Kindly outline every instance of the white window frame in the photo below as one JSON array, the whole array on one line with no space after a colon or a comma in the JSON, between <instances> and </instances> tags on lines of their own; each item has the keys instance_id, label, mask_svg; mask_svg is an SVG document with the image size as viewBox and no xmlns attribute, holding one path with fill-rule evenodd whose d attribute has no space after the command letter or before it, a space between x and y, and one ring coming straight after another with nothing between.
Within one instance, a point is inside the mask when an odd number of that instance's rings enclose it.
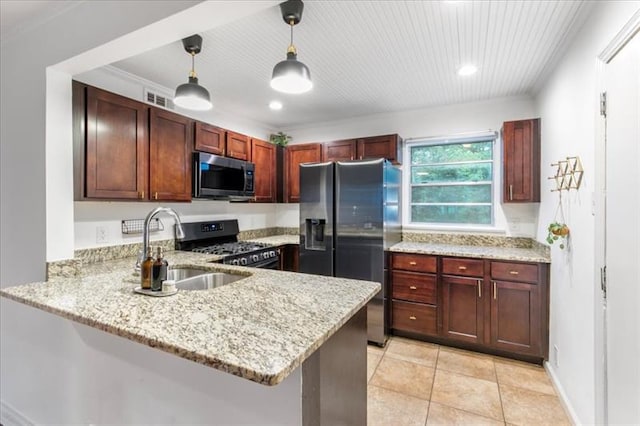
<instances>
[{"instance_id":1,"label":"white window frame","mask_svg":"<svg viewBox=\"0 0 640 426\"><path fill-rule=\"evenodd\" d=\"M496 221L500 200L500 176L502 164L500 157L501 151L499 133L495 131L484 131L446 136L415 138L404 140L403 156L405 160L403 165L402 206L402 217L403 229L447 231L505 232L498 225ZM489 140L493 139L492 168L492 203L491 224L471 224L435 223L411 222L411 147L418 145L431 145L456 144L468 142L470 143Z\"/></svg>"}]
</instances>

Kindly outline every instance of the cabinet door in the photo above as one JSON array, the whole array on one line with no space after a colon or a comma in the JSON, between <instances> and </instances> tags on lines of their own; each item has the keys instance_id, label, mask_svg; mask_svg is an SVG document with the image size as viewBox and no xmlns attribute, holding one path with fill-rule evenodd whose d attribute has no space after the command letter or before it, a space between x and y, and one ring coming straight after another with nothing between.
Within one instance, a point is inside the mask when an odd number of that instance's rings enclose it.
<instances>
[{"instance_id":1,"label":"cabinet door","mask_svg":"<svg viewBox=\"0 0 640 426\"><path fill-rule=\"evenodd\" d=\"M226 138L226 131L223 129L206 123L195 121L195 140L194 147L196 151L201 151L223 156L225 155Z\"/></svg>"},{"instance_id":2,"label":"cabinet door","mask_svg":"<svg viewBox=\"0 0 640 426\"><path fill-rule=\"evenodd\" d=\"M482 280L478 279L451 277L449 276L442 276L443 306L443 333L444 337L466 342L477 343L482 343L484 330L482 300L486 295L482 294Z\"/></svg>"},{"instance_id":3,"label":"cabinet door","mask_svg":"<svg viewBox=\"0 0 640 426\"><path fill-rule=\"evenodd\" d=\"M381 158L385 158L394 163L397 164L401 163L399 138L397 134L392 135L388 135L362 138L357 140L357 151L358 159Z\"/></svg>"},{"instance_id":4,"label":"cabinet door","mask_svg":"<svg viewBox=\"0 0 640 426\"><path fill-rule=\"evenodd\" d=\"M127 199L148 198L147 181L148 159L147 108L144 104L92 87L87 87L86 124L86 198Z\"/></svg>"},{"instance_id":5,"label":"cabinet door","mask_svg":"<svg viewBox=\"0 0 640 426\"><path fill-rule=\"evenodd\" d=\"M250 150L249 137L235 132L227 131L226 138L226 156L242 160L248 161L250 154Z\"/></svg>"},{"instance_id":6,"label":"cabinet door","mask_svg":"<svg viewBox=\"0 0 640 426\"><path fill-rule=\"evenodd\" d=\"M250 161L255 164L254 184L255 192L255 201L270 203L276 202L276 149L275 145L265 141L257 139L251 139L251 156Z\"/></svg>"},{"instance_id":7,"label":"cabinet door","mask_svg":"<svg viewBox=\"0 0 640 426\"><path fill-rule=\"evenodd\" d=\"M503 127L503 174L504 178L503 203L520 202L540 202L540 128L539 119L504 122Z\"/></svg>"},{"instance_id":8,"label":"cabinet door","mask_svg":"<svg viewBox=\"0 0 640 426\"><path fill-rule=\"evenodd\" d=\"M350 140L344 140L331 142L323 144L323 157L324 161L347 161L356 159L356 139Z\"/></svg>"},{"instance_id":9,"label":"cabinet door","mask_svg":"<svg viewBox=\"0 0 640 426\"><path fill-rule=\"evenodd\" d=\"M491 343L496 349L541 356L541 313L539 291L538 286L534 284L503 281L492 281L491 312Z\"/></svg>"},{"instance_id":10,"label":"cabinet door","mask_svg":"<svg viewBox=\"0 0 640 426\"><path fill-rule=\"evenodd\" d=\"M298 272L299 246L294 244L288 244L281 249L281 262L282 266L281 269L285 271Z\"/></svg>"},{"instance_id":11,"label":"cabinet door","mask_svg":"<svg viewBox=\"0 0 640 426\"><path fill-rule=\"evenodd\" d=\"M286 150L286 162L285 174L286 186L286 196L287 202L299 202L300 198L300 182L299 165L302 163L310 163L322 161L321 152L321 144L317 143L303 144L288 146Z\"/></svg>"},{"instance_id":12,"label":"cabinet door","mask_svg":"<svg viewBox=\"0 0 640 426\"><path fill-rule=\"evenodd\" d=\"M151 200L178 201L191 201L191 182L192 178L191 167L191 156L193 143L192 138L192 120L183 116L157 108L151 107L150 112L150 148L149 163Z\"/></svg>"}]
</instances>

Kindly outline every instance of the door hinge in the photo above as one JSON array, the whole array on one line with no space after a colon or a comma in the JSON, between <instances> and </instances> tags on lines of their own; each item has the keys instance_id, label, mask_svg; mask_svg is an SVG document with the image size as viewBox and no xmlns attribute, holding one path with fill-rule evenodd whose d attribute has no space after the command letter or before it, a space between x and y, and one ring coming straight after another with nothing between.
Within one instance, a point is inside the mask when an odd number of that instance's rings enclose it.
<instances>
[{"instance_id":1,"label":"door hinge","mask_svg":"<svg viewBox=\"0 0 640 426\"><path fill-rule=\"evenodd\" d=\"M601 289L603 293L603 298L606 299L607 293L607 283L606 266L600 268L601 276Z\"/></svg>"},{"instance_id":2,"label":"door hinge","mask_svg":"<svg viewBox=\"0 0 640 426\"><path fill-rule=\"evenodd\" d=\"M604 117L606 117L607 109L607 105L606 92L602 92L600 95L600 115Z\"/></svg>"}]
</instances>

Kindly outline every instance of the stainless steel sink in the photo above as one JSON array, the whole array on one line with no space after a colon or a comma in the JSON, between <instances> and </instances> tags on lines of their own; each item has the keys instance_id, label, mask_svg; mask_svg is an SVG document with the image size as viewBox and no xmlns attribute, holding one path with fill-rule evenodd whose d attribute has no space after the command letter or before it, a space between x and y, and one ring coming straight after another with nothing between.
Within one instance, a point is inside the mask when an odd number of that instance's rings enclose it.
<instances>
[{"instance_id":1,"label":"stainless steel sink","mask_svg":"<svg viewBox=\"0 0 640 426\"><path fill-rule=\"evenodd\" d=\"M191 268L174 268L167 271L167 280L176 280L176 288L184 290L204 290L216 288L246 278L246 276L220 272L211 272L199 269Z\"/></svg>"},{"instance_id":2,"label":"stainless steel sink","mask_svg":"<svg viewBox=\"0 0 640 426\"><path fill-rule=\"evenodd\" d=\"M226 285L244 278L247 278L245 276L219 272L211 273L207 273L204 271L199 271L203 274L176 281L176 288L183 290L204 290L211 289Z\"/></svg>"},{"instance_id":3,"label":"stainless steel sink","mask_svg":"<svg viewBox=\"0 0 640 426\"><path fill-rule=\"evenodd\" d=\"M187 268L177 268L173 269L169 269L167 272L167 279L170 280L180 281L189 278L209 273L208 271L203 270L199 269Z\"/></svg>"}]
</instances>

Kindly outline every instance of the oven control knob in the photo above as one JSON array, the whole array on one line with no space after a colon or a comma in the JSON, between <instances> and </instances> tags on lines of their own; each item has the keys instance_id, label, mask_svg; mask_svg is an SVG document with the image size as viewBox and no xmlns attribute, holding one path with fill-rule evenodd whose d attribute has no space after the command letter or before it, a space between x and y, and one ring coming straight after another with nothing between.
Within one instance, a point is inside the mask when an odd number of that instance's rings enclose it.
<instances>
[{"instance_id":1,"label":"oven control knob","mask_svg":"<svg viewBox=\"0 0 640 426\"><path fill-rule=\"evenodd\" d=\"M233 259L231 262L232 265L239 265L239 260L237 259Z\"/></svg>"},{"instance_id":2,"label":"oven control knob","mask_svg":"<svg viewBox=\"0 0 640 426\"><path fill-rule=\"evenodd\" d=\"M276 252L273 250L269 252L269 256L272 257L276 257Z\"/></svg>"},{"instance_id":3,"label":"oven control knob","mask_svg":"<svg viewBox=\"0 0 640 426\"><path fill-rule=\"evenodd\" d=\"M258 255L252 255L251 259L255 262L259 261L259 259Z\"/></svg>"},{"instance_id":4,"label":"oven control knob","mask_svg":"<svg viewBox=\"0 0 640 426\"><path fill-rule=\"evenodd\" d=\"M246 265L247 263L247 259L245 258L241 258L240 260L240 264L242 265Z\"/></svg>"}]
</instances>

